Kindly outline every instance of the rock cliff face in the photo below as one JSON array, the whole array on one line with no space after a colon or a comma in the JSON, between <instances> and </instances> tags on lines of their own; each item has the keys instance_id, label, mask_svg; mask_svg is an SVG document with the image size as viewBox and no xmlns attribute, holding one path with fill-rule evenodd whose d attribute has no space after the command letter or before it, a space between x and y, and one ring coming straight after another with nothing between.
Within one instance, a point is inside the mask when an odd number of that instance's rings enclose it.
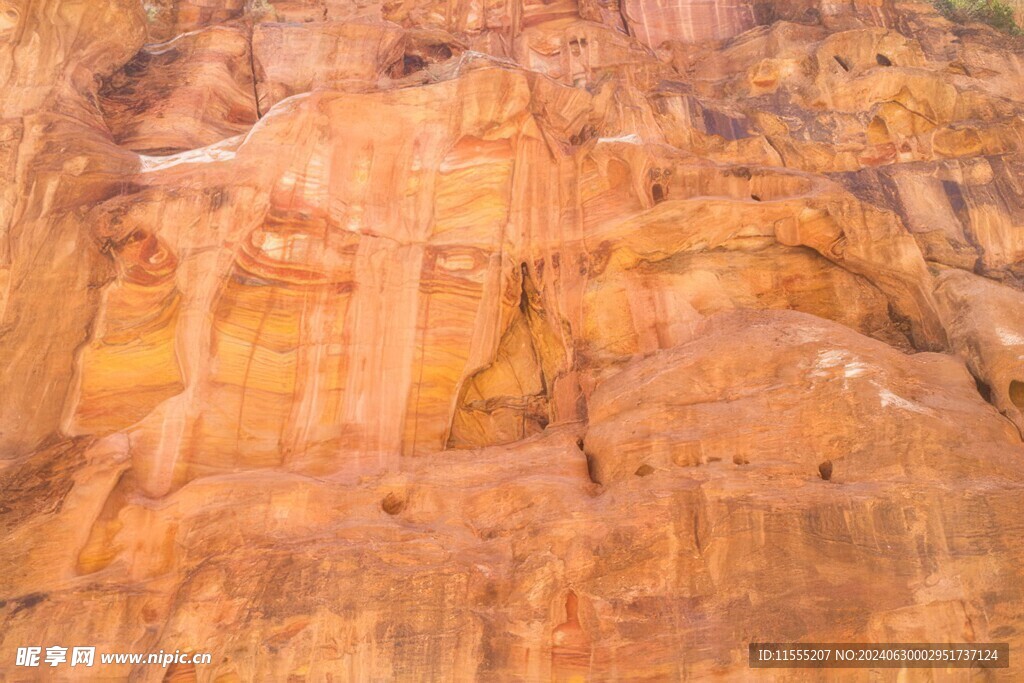
<instances>
[{"instance_id":1,"label":"rock cliff face","mask_svg":"<svg viewBox=\"0 0 1024 683\"><path fill-rule=\"evenodd\" d=\"M574 0L440 3L433 0L0 0L0 680L20 680L13 653L20 645L93 645L103 652L210 651L213 663L169 668L111 664L96 675L137 680L641 680L746 676L748 641L1003 641L1024 648L1024 45L986 25L952 25L929 4L888 0Z\"/></svg>"}]
</instances>

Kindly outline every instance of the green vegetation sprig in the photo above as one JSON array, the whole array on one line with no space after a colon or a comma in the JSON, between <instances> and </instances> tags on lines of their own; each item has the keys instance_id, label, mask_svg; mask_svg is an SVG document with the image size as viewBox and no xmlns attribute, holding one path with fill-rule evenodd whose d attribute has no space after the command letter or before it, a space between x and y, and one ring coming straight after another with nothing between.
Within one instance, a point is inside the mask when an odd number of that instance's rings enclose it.
<instances>
[{"instance_id":1,"label":"green vegetation sprig","mask_svg":"<svg viewBox=\"0 0 1024 683\"><path fill-rule=\"evenodd\" d=\"M933 0L934 4L941 13L952 21L959 23L981 22L1012 35L1024 35L1024 30L1016 23L1013 7L1000 0Z\"/></svg>"}]
</instances>

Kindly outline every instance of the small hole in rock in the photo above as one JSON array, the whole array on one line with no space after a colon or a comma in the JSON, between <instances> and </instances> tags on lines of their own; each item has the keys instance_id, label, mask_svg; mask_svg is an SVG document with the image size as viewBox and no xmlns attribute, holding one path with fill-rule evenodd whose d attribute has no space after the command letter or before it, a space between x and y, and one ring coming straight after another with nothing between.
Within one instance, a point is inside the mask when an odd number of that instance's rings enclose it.
<instances>
[{"instance_id":1,"label":"small hole in rock","mask_svg":"<svg viewBox=\"0 0 1024 683\"><path fill-rule=\"evenodd\" d=\"M578 598L575 592L570 589L567 593L565 606L567 619L566 624L579 624L578 609Z\"/></svg>"},{"instance_id":2,"label":"small hole in rock","mask_svg":"<svg viewBox=\"0 0 1024 683\"><path fill-rule=\"evenodd\" d=\"M879 53L880 54L876 54L876 62L881 66L887 67L893 65L892 61L884 55Z\"/></svg>"},{"instance_id":3,"label":"small hole in rock","mask_svg":"<svg viewBox=\"0 0 1024 683\"><path fill-rule=\"evenodd\" d=\"M832 475L833 471L833 464L831 460L826 460L818 465L818 469L821 479L827 481L831 480Z\"/></svg>"},{"instance_id":4,"label":"small hole in rock","mask_svg":"<svg viewBox=\"0 0 1024 683\"><path fill-rule=\"evenodd\" d=\"M655 471L653 467L645 463L636 469L635 475L641 477L645 477L651 474Z\"/></svg>"},{"instance_id":5,"label":"small hole in rock","mask_svg":"<svg viewBox=\"0 0 1024 683\"><path fill-rule=\"evenodd\" d=\"M743 456L739 455L734 455L732 459L733 463L737 465L745 465L749 464L749 460Z\"/></svg>"},{"instance_id":6,"label":"small hole in rock","mask_svg":"<svg viewBox=\"0 0 1024 683\"><path fill-rule=\"evenodd\" d=\"M402 497L393 492L386 495L381 504L382 509L389 515L395 515L399 513L405 508L406 500Z\"/></svg>"},{"instance_id":7,"label":"small hole in rock","mask_svg":"<svg viewBox=\"0 0 1024 683\"><path fill-rule=\"evenodd\" d=\"M1018 409L1024 411L1024 382L1016 380L1010 382L1009 391L1009 395L1012 402Z\"/></svg>"},{"instance_id":8,"label":"small hole in rock","mask_svg":"<svg viewBox=\"0 0 1024 683\"><path fill-rule=\"evenodd\" d=\"M426 65L425 59L417 55L405 55L403 59L403 69L405 74L410 74L423 69Z\"/></svg>"},{"instance_id":9,"label":"small hole in rock","mask_svg":"<svg viewBox=\"0 0 1024 683\"><path fill-rule=\"evenodd\" d=\"M665 193L663 188L660 184L656 183L652 186L652 196L655 203L659 203L665 199Z\"/></svg>"},{"instance_id":10,"label":"small hole in rock","mask_svg":"<svg viewBox=\"0 0 1024 683\"><path fill-rule=\"evenodd\" d=\"M842 58L835 54L834 59L836 62L844 71L849 72L850 68L848 64Z\"/></svg>"},{"instance_id":11,"label":"small hole in rock","mask_svg":"<svg viewBox=\"0 0 1024 683\"><path fill-rule=\"evenodd\" d=\"M750 197L753 200L758 202L762 201L760 196L756 194L751 194Z\"/></svg>"},{"instance_id":12,"label":"small hole in rock","mask_svg":"<svg viewBox=\"0 0 1024 683\"><path fill-rule=\"evenodd\" d=\"M597 472L597 464L595 459L591 454L584 452L587 464L588 477L594 484L601 484Z\"/></svg>"}]
</instances>

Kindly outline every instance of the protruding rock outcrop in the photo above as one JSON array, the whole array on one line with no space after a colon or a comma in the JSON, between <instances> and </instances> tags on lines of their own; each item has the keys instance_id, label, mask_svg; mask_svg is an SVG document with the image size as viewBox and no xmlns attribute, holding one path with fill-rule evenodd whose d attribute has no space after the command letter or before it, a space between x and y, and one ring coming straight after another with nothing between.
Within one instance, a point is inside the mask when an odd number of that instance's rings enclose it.
<instances>
[{"instance_id":1,"label":"protruding rock outcrop","mask_svg":"<svg viewBox=\"0 0 1024 683\"><path fill-rule=\"evenodd\" d=\"M1016 468L1005 454L1023 452L1017 430L979 395L973 378L961 361L942 354L922 353L908 356L880 342L863 337L842 326L797 312L736 313L716 315L693 331L694 340L632 363L597 386L592 396L585 445L596 480L606 486L633 476L643 464L655 469L714 466L740 456L746 468L769 467L777 472L812 473L827 459L830 479L833 464L841 464L840 482L879 481L896 471L919 482L953 480L977 469L993 472ZM955 448L963 423L972 425L970 455Z\"/></svg>"}]
</instances>

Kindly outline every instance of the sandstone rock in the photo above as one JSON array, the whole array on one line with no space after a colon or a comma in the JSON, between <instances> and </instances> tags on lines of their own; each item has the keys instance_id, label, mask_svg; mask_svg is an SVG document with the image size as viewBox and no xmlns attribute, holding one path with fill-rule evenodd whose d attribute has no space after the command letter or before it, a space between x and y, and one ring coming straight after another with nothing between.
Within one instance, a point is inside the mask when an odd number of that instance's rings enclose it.
<instances>
[{"instance_id":1,"label":"sandstone rock","mask_svg":"<svg viewBox=\"0 0 1024 683\"><path fill-rule=\"evenodd\" d=\"M101 92L103 113L116 142L121 146L143 154L164 155L205 146L247 131L258 118L254 97L255 83L251 68L251 58L248 34L241 28L215 26L144 47L121 71L108 81Z\"/></svg>"},{"instance_id":2,"label":"sandstone rock","mask_svg":"<svg viewBox=\"0 0 1024 683\"><path fill-rule=\"evenodd\" d=\"M322 89L357 89L362 83L364 89L372 89L380 77L402 59L403 34L397 26L381 23L358 23L318 22L314 23L261 23L255 28L253 38L253 57L257 70L259 82L257 89L261 111L267 111L280 100L293 95Z\"/></svg>"},{"instance_id":3,"label":"sandstone rock","mask_svg":"<svg viewBox=\"0 0 1024 683\"><path fill-rule=\"evenodd\" d=\"M973 468L1000 471L1004 455L1020 450L1017 431L981 397L963 363L941 354L904 355L880 342L859 337L848 328L797 312L758 313L739 313L715 315L697 329L694 340L634 362L598 385L591 398L589 427L584 442L593 479L607 485L634 476L643 465L659 470L674 467L700 467L739 459L753 467L765 456L777 471L813 476L822 460L833 462L836 482L880 481L898 472L917 481L948 479ZM912 415L913 434L900 427L898 437L887 427L901 415ZM957 433L966 424L972 425L969 449ZM984 456L986 466L974 461Z\"/></svg>"},{"instance_id":4,"label":"sandstone rock","mask_svg":"<svg viewBox=\"0 0 1024 683\"><path fill-rule=\"evenodd\" d=\"M626 21L633 34L650 47L657 48L667 41L699 42L729 38L755 26L754 3L742 2L717 2L706 0L675 0L671 2L652 2L648 0L626 0L622 3Z\"/></svg>"},{"instance_id":5,"label":"sandstone rock","mask_svg":"<svg viewBox=\"0 0 1024 683\"><path fill-rule=\"evenodd\" d=\"M367 478L358 486L265 470L205 477L160 500L135 495L123 442L114 438L44 451L7 472L5 499L12 504L13 554L4 580L19 586L3 641L64 637L100 623L119 625L92 635L100 648L118 648L125 639L147 649L182 642L224 654L201 675L248 679L349 672L358 679L432 673L460 678L466 670L535 678L606 677L698 677L746 672L744 638L902 639L984 638L1018 620L1019 581L1020 550L1004 538L1020 525L999 512L1016 505L1021 483L1017 432L977 395L962 364L944 356L908 357L837 325L797 313L741 314L714 319L696 341L673 352L679 359L698 348L708 361L744 362L712 352L725 340L738 346L755 338L780 361L763 363L767 387L717 365L696 378L722 377L706 394L721 396L719 422L692 424L712 435L704 463L654 459L646 477L627 472L601 490L592 484L571 430L555 429L512 446L442 453L409 461L401 474ZM651 357L627 368L594 395L596 406L626 405L632 414L595 412L584 448L604 457L598 429L626 435L643 423L654 437L683 428L686 406L673 407L673 386L639 407L623 394L605 404L615 386L636 392L635 373L671 374L683 368ZM762 422L759 432L744 430L766 415L753 404L773 398L789 402L788 419ZM713 456L730 439L760 444L747 464ZM811 443L838 454L831 482L821 481ZM152 586L148 592L124 593L115 577ZM847 432L819 432L808 409ZM845 619L832 619L835 593L843 594ZM72 590L52 591L58 577L75 577ZM644 634L674 628L667 643ZM671 423L655 413L679 410ZM47 557L44 570L22 571ZM836 442L852 438L853 451Z\"/></svg>"},{"instance_id":6,"label":"sandstone rock","mask_svg":"<svg viewBox=\"0 0 1024 683\"><path fill-rule=\"evenodd\" d=\"M13 651L28 644L94 644L104 652L186 649L213 654L211 665L96 667L96 676L137 680L582 680L748 679L748 641L1004 641L1024 647L1022 503L1024 220L1024 52L1014 38L984 26L953 26L928 3L609 0L443 3L432 0L44 0L0 3L0 570L0 680L22 680ZM991 678L1017 680L1017 660ZM784 670L775 680L815 678Z\"/></svg>"},{"instance_id":7,"label":"sandstone rock","mask_svg":"<svg viewBox=\"0 0 1024 683\"><path fill-rule=\"evenodd\" d=\"M953 347L964 358L978 382L981 394L1024 431L1024 380L1021 376L1021 359L1024 354L1024 323L1021 319L1021 305L1024 301L1020 292L962 271L946 270L936 278L936 291L940 300Z\"/></svg>"},{"instance_id":8,"label":"sandstone rock","mask_svg":"<svg viewBox=\"0 0 1024 683\"><path fill-rule=\"evenodd\" d=\"M150 28L150 34L159 41L235 19L241 16L246 8L266 4L247 0L146 0L142 3Z\"/></svg>"}]
</instances>

